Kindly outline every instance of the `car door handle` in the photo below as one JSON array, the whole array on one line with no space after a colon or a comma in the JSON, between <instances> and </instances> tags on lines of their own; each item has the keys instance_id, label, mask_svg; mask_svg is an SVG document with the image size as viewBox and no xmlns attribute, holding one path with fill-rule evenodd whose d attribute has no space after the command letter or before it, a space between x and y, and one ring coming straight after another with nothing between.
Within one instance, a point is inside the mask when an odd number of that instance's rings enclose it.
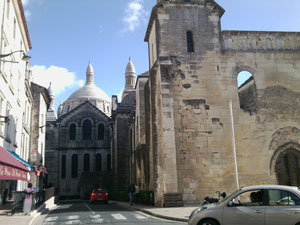
<instances>
[{"instance_id":1,"label":"car door handle","mask_svg":"<svg viewBox=\"0 0 300 225\"><path fill-rule=\"evenodd\" d=\"M255 210L255 213L259 214L264 213L260 210Z\"/></svg>"}]
</instances>

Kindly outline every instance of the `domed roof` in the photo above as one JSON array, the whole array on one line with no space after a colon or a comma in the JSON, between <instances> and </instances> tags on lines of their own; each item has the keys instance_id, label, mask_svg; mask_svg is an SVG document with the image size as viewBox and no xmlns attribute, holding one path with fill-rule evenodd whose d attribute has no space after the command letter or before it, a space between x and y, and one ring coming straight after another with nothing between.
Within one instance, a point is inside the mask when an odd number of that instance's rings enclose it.
<instances>
[{"instance_id":1,"label":"domed roof","mask_svg":"<svg viewBox=\"0 0 300 225\"><path fill-rule=\"evenodd\" d=\"M109 102L111 101L109 97L104 91L97 87L93 84L87 84L89 85L85 85L73 93L68 99L68 100L77 99L99 99L104 100Z\"/></svg>"},{"instance_id":2,"label":"domed roof","mask_svg":"<svg viewBox=\"0 0 300 225\"><path fill-rule=\"evenodd\" d=\"M130 73L136 73L135 68L132 62L131 61L131 57L129 57L129 61L126 67L126 71L125 74Z\"/></svg>"},{"instance_id":3,"label":"domed roof","mask_svg":"<svg viewBox=\"0 0 300 225\"><path fill-rule=\"evenodd\" d=\"M90 62L86 70L86 84L82 87L74 92L68 99L68 100L79 99L97 99L106 101L110 102L110 99L106 93L102 90L96 86L95 87L94 80L94 73L93 68Z\"/></svg>"}]
</instances>

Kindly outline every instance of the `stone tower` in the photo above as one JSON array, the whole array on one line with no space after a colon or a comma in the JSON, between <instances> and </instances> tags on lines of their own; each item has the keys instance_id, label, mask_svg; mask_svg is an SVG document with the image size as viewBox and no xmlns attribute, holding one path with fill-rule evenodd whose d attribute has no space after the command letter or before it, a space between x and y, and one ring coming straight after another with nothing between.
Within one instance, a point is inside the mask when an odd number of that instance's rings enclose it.
<instances>
[{"instance_id":1,"label":"stone tower","mask_svg":"<svg viewBox=\"0 0 300 225\"><path fill-rule=\"evenodd\" d=\"M53 121L57 120L57 116L55 112L55 96L52 88L51 81L48 89L48 91L50 98L51 99L49 108L47 112L47 121Z\"/></svg>"},{"instance_id":2,"label":"stone tower","mask_svg":"<svg viewBox=\"0 0 300 225\"><path fill-rule=\"evenodd\" d=\"M122 98L129 92L135 89L136 79L136 73L135 68L131 60L131 57L129 57L129 61L126 67L125 76L125 87L122 94Z\"/></svg>"},{"instance_id":3,"label":"stone tower","mask_svg":"<svg viewBox=\"0 0 300 225\"><path fill-rule=\"evenodd\" d=\"M180 194L184 203L189 204L200 203L206 195L214 196L217 191L233 192L238 186L272 183L299 186L300 182L299 176L300 142L300 120L296 115L300 113L300 107L298 103L300 98L299 89L300 82L298 65L300 60L300 33L294 32L227 31L222 31L220 20L225 11L214 0L161 0L154 6L145 36L149 51L149 79L145 86L146 151L149 155L148 172L150 176L148 186L154 193L156 205L166 205L166 196L174 192ZM251 73L253 78L239 87L237 83L237 76L244 71ZM290 166L284 166L285 154ZM234 129L235 136L231 137ZM236 154L233 150L236 145Z\"/></svg>"}]
</instances>

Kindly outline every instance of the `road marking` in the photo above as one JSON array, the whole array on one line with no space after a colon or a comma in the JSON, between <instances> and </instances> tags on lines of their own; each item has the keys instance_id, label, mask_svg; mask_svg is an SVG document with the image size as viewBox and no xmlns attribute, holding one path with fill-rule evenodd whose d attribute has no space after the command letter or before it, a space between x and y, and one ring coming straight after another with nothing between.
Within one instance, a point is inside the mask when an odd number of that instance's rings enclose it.
<instances>
[{"instance_id":1,"label":"road marking","mask_svg":"<svg viewBox=\"0 0 300 225\"><path fill-rule=\"evenodd\" d=\"M95 219L97 220L93 219L91 220L93 224L103 223L103 219Z\"/></svg>"},{"instance_id":2,"label":"road marking","mask_svg":"<svg viewBox=\"0 0 300 225\"><path fill-rule=\"evenodd\" d=\"M67 216L67 219L70 220L78 220L79 218L79 216L77 215L73 215L71 216Z\"/></svg>"},{"instance_id":3,"label":"road marking","mask_svg":"<svg viewBox=\"0 0 300 225\"><path fill-rule=\"evenodd\" d=\"M50 222L55 221L59 218L57 217L48 217L43 220L46 222Z\"/></svg>"},{"instance_id":4,"label":"road marking","mask_svg":"<svg viewBox=\"0 0 300 225\"><path fill-rule=\"evenodd\" d=\"M67 221L64 223L69 225L70 223L70 225L75 224L83 224L79 221L81 220L74 220L70 221Z\"/></svg>"},{"instance_id":5,"label":"road marking","mask_svg":"<svg viewBox=\"0 0 300 225\"><path fill-rule=\"evenodd\" d=\"M126 220L128 219L121 214L111 214L112 217L114 217L114 219L119 220Z\"/></svg>"},{"instance_id":6,"label":"road marking","mask_svg":"<svg viewBox=\"0 0 300 225\"><path fill-rule=\"evenodd\" d=\"M88 215L93 219L98 219L102 216L99 215Z\"/></svg>"},{"instance_id":7,"label":"road marking","mask_svg":"<svg viewBox=\"0 0 300 225\"><path fill-rule=\"evenodd\" d=\"M140 214L134 214L134 216L138 219L142 220L147 219L146 217Z\"/></svg>"},{"instance_id":8,"label":"road marking","mask_svg":"<svg viewBox=\"0 0 300 225\"><path fill-rule=\"evenodd\" d=\"M95 213L86 203L82 203L92 212L90 213L95 214Z\"/></svg>"}]
</instances>

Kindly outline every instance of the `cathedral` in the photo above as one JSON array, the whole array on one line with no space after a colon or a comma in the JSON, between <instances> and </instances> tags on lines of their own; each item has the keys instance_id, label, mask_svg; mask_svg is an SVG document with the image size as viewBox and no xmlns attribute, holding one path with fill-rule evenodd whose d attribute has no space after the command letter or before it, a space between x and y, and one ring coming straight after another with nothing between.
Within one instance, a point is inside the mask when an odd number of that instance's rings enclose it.
<instances>
[{"instance_id":1,"label":"cathedral","mask_svg":"<svg viewBox=\"0 0 300 225\"><path fill-rule=\"evenodd\" d=\"M46 165L49 175L48 183L54 185L58 190L60 196L73 197L78 196L87 198L94 187L99 187L108 188L112 169L111 140L112 131L110 113L111 115L111 101L104 91L97 87L94 83L94 71L90 62L86 71L86 84L71 95L66 101L59 105L57 115L54 110L54 96L50 86L49 91L52 102L47 114L46 160Z\"/></svg>"}]
</instances>

